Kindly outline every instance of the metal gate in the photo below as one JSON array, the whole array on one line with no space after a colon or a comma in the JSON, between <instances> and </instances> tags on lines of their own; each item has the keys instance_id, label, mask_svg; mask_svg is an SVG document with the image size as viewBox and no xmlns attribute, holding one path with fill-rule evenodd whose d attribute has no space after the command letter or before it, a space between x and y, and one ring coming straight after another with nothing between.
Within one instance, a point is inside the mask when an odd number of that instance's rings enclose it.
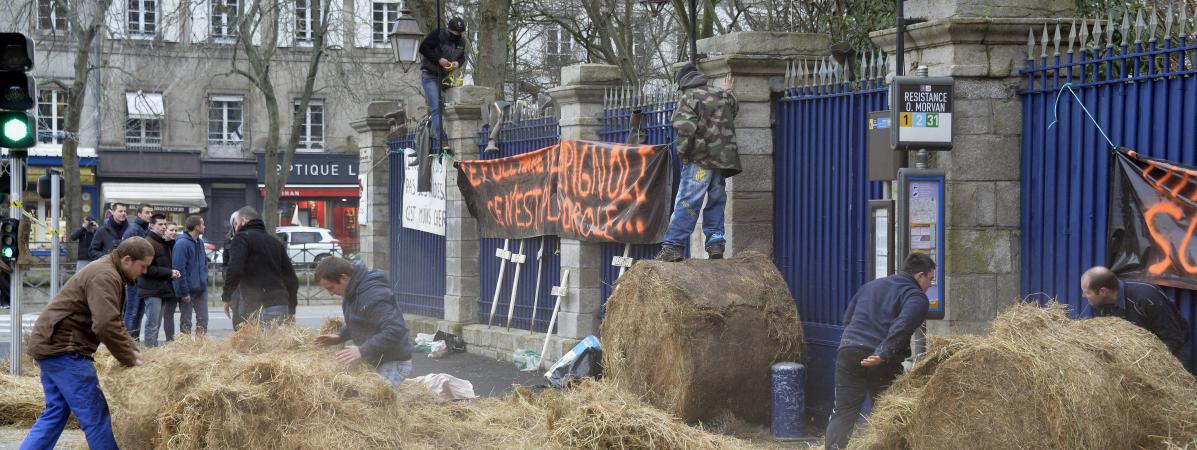
<instances>
[{"instance_id":1,"label":"metal gate","mask_svg":"<svg viewBox=\"0 0 1197 450\"><path fill-rule=\"evenodd\" d=\"M512 323L512 327L540 332L546 331L552 310L554 297L550 295L551 287L560 283L560 262L559 239L555 236L545 236L536 238L507 240L507 250L513 253L519 252L522 241L526 261L520 269ZM556 117L529 118L503 123L497 144L500 151L490 153L485 150L490 128L485 125L479 133L479 147L480 159L496 159L525 153L556 144L560 139L560 128ZM495 296L496 285L501 265L505 265L502 284L499 293L494 323L505 324L507 309L511 301L511 290L514 283L514 265L509 263L501 264L501 260L496 257L496 250L504 247L504 239L480 238L480 274L479 323L487 323ZM536 287L536 276L541 276L538 294ZM532 323L533 303L535 303L535 323Z\"/></svg>"},{"instance_id":2,"label":"metal gate","mask_svg":"<svg viewBox=\"0 0 1197 450\"><path fill-rule=\"evenodd\" d=\"M402 227L403 197L406 164L403 149L413 148L415 144L415 134L401 136L388 142L390 175L388 191L391 195L389 206L389 222L391 239L390 248L390 276L399 302L405 313L443 319L446 271L445 237L425 232Z\"/></svg>"},{"instance_id":3,"label":"metal gate","mask_svg":"<svg viewBox=\"0 0 1197 450\"><path fill-rule=\"evenodd\" d=\"M1160 34L1155 19L1146 27L1140 14L1133 26L1127 17L1116 31L1114 21L1083 21L1074 28L1056 26L1051 40L1048 27L1032 31L1028 44L1027 68L1022 71L1027 89L1022 91L1023 131L1021 148L1021 291L1025 294L1040 293L1040 302L1055 299L1070 306L1075 313L1085 301L1080 291L1080 276L1089 266L1105 264L1111 144L1129 147L1144 155L1197 166L1197 137L1193 128L1197 121L1197 40L1195 26L1183 15L1174 28L1171 13ZM1191 335L1197 335L1197 291L1165 288L1189 323ZM1063 89L1070 85L1080 100ZM1196 356L1190 348L1187 356L1190 361ZM1086 108L1097 124L1089 119Z\"/></svg>"},{"instance_id":4,"label":"metal gate","mask_svg":"<svg viewBox=\"0 0 1197 450\"><path fill-rule=\"evenodd\" d=\"M774 130L775 204L774 258L794 297L803 326L806 340L808 373L806 390L812 415L826 417L833 399L835 354L842 332L842 316L851 297L862 284L874 278L867 273L868 261L874 250L868 246L868 200L882 198L885 183L869 182L866 169L866 149L867 113L888 109L887 87L883 81L885 64L879 55L862 63L863 80L845 81L845 69L829 60L792 62L787 72L785 93L777 103Z\"/></svg>"},{"instance_id":5,"label":"metal gate","mask_svg":"<svg viewBox=\"0 0 1197 450\"><path fill-rule=\"evenodd\" d=\"M642 128L645 134L645 143L652 145L669 145L672 154L673 176L672 199L676 192L680 177L681 161L677 158L675 145L676 133L671 124L672 115L677 101L677 92L675 87L670 87L664 92L647 95L640 91L629 88L612 89L606 92L604 99L604 109L600 118L599 139L606 142L625 143L630 132L632 111L636 109L643 111L643 123ZM605 314L605 305L619 276L619 267L611 265L613 258L624 254L624 243L603 243L601 247L600 290L601 299L600 320ZM653 258L660 249L660 244L631 245L627 254L636 261ZM687 247L686 251L687 257L690 251Z\"/></svg>"}]
</instances>

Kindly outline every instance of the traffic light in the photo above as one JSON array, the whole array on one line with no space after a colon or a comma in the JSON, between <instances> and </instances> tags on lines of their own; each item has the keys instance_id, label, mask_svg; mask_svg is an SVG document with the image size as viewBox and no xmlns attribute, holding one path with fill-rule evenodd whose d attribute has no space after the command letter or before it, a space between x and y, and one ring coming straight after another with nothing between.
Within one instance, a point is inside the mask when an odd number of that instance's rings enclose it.
<instances>
[{"instance_id":1,"label":"traffic light","mask_svg":"<svg viewBox=\"0 0 1197 450\"><path fill-rule=\"evenodd\" d=\"M36 122L29 112L36 104L36 81L28 72L34 68L34 42L27 36L21 33L0 33L0 147L9 148L10 156L24 157L28 149L36 144Z\"/></svg>"},{"instance_id":2,"label":"traffic light","mask_svg":"<svg viewBox=\"0 0 1197 450\"><path fill-rule=\"evenodd\" d=\"M18 232L20 223L19 219L5 218L0 221L0 261L10 264L17 260L19 256L19 239Z\"/></svg>"}]
</instances>

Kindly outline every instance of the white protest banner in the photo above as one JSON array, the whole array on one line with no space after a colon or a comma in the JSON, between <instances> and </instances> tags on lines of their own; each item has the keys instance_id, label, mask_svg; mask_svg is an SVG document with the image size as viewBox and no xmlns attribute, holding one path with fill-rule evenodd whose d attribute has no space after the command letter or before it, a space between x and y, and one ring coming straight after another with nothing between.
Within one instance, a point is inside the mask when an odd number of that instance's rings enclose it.
<instances>
[{"instance_id":1,"label":"white protest banner","mask_svg":"<svg viewBox=\"0 0 1197 450\"><path fill-rule=\"evenodd\" d=\"M429 159L432 169L431 192L417 192L417 181L419 173L419 166L410 165L416 160L416 156L410 154L405 158L404 167L404 184L402 204L402 227L444 236L446 232L445 227L445 168L444 163L434 158ZM404 154L409 154L405 149Z\"/></svg>"}]
</instances>

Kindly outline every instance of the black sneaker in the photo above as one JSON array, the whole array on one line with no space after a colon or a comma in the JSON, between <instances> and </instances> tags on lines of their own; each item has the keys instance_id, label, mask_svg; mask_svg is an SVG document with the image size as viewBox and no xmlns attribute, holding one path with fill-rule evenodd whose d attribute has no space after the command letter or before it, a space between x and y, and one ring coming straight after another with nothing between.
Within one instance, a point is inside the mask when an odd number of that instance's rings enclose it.
<instances>
[{"instance_id":1,"label":"black sneaker","mask_svg":"<svg viewBox=\"0 0 1197 450\"><path fill-rule=\"evenodd\" d=\"M676 262L681 261L684 257L681 248L669 245L663 245L661 249L654 258L655 260L669 262Z\"/></svg>"},{"instance_id":2,"label":"black sneaker","mask_svg":"<svg viewBox=\"0 0 1197 450\"><path fill-rule=\"evenodd\" d=\"M709 259L723 259L725 251L725 245L721 243L717 243L706 247Z\"/></svg>"}]
</instances>

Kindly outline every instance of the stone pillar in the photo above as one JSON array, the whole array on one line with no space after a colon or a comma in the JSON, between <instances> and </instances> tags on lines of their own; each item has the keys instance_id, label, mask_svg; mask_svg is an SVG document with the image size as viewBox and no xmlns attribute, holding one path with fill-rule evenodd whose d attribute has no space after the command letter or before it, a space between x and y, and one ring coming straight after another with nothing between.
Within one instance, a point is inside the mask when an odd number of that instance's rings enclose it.
<instances>
[{"instance_id":1,"label":"stone pillar","mask_svg":"<svg viewBox=\"0 0 1197 450\"><path fill-rule=\"evenodd\" d=\"M699 40L697 44L700 54L717 55L700 61L699 67L711 83L721 87L725 75L731 74L734 81L734 92L739 104L739 111L735 122L737 143L744 172L728 180L725 219L726 249L730 257L748 249L771 255L773 250L774 216L774 182L772 117L774 94L780 92L781 78L785 73L787 61L793 58L813 58L829 54L830 41L826 35L816 34L759 32L740 32ZM703 237L692 240L691 251L696 257L703 255Z\"/></svg>"},{"instance_id":2,"label":"stone pillar","mask_svg":"<svg viewBox=\"0 0 1197 450\"><path fill-rule=\"evenodd\" d=\"M599 315L601 304L600 269L603 262L601 256L601 244L568 239L561 239L561 272L568 269L570 274L566 283L568 294L561 307L558 318L558 336L579 339L598 334ZM549 90L548 94L553 98L561 112L560 121L562 139L597 140L600 123L598 118L603 108L602 102L605 89L619 85L620 74L616 66L596 64L581 64L562 68L561 86Z\"/></svg>"},{"instance_id":3,"label":"stone pillar","mask_svg":"<svg viewBox=\"0 0 1197 450\"><path fill-rule=\"evenodd\" d=\"M365 198L366 210L357 213L365 216L366 224L359 226L359 252L363 261L368 267L391 271L389 254L391 240L390 229L389 205L391 200L389 163L379 162L389 158L387 143L389 125L385 115L397 109L395 102L378 101L368 104L366 117L350 123L357 134L356 140L359 147L359 174L364 174L366 181L366 190L362 194Z\"/></svg>"},{"instance_id":4,"label":"stone pillar","mask_svg":"<svg viewBox=\"0 0 1197 450\"><path fill-rule=\"evenodd\" d=\"M929 167L944 169L947 175L945 253L943 286L946 300L946 319L928 322L929 334L982 333L1000 310L1020 299L1020 144L1022 125L1019 70L1025 65L1027 30L1071 13L1073 2L1066 0L1011 0L997 6L964 0L908 0L907 16L925 15L932 20L907 27L905 42L907 74L913 74L909 67L919 64L928 66L930 76L951 76L955 78L953 112L956 124L952 151L931 153ZM896 29L872 32L871 39L889 54L895 51ZM914 167L913 152L910 167Z\"/></svg>"},{"instance_id":5,"label":"stone pillar","mask_svg":"<svg viewBox=\"0 0 1197 450\"><path fill-rule=\"evenodd\" d=\"M477 221L470 214L463 197L456 184L458 171L450 164L446 169L445 185L446 205L446 291L444 298L444 320L460 323L474 323L478 315L478 302L480 291L479 253L480 247ZM478 136L482 121L482 109L494 100L493 89L479 86L464 86L448 90L446 97L443 120L443 126L456 159L462 160L479 159Z\"/></svg>"}]
</instances>

